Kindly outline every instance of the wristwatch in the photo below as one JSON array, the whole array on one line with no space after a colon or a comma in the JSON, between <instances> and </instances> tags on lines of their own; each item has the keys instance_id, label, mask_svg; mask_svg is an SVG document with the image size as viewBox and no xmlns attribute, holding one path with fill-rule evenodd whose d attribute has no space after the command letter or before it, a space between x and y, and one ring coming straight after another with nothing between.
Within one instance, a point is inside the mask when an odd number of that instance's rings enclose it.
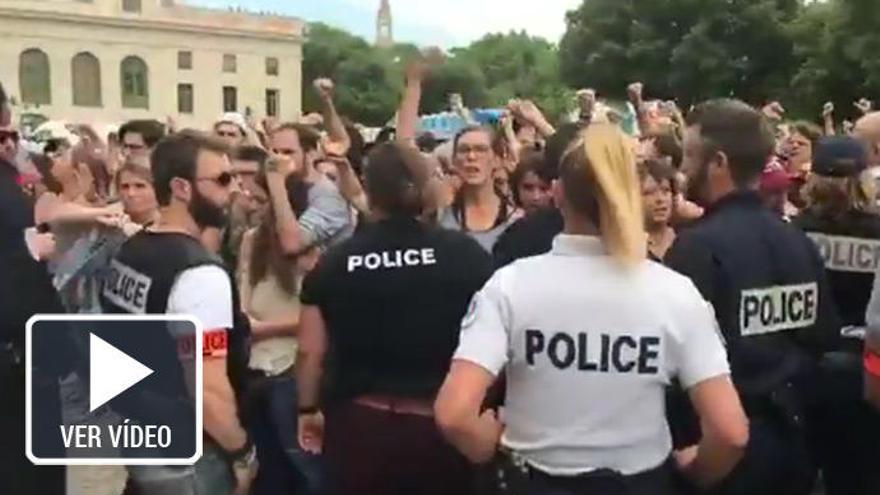
<instances>
[{"instance_id":1,"label":"wristwatch","mask_svg":"<svg viewBox=\"0 0 880 495\"><path fill-rule=\"evenodd\" d=\"M257 460L256 453L256 449L250 437L248 436L244 446L232 452L226 452L226 457L234 469L246 470L253 466Z\"/></svg>"}]
</instances>

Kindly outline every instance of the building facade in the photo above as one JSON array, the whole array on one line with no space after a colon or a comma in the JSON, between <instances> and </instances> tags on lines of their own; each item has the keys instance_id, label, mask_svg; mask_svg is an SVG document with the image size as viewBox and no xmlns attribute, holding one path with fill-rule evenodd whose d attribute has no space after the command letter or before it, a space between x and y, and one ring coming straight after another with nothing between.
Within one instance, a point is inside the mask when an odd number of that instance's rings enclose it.
<instances>
[{"instance_id":1,"label":"building facade","mask_svg":"<svg viewBox=\"0 0 880 495\"><path fill-rule=\"evenodd\" d=\"M175 4L174 0L0 0L0 80L14 101L14 110L41 114L53 120L118 124L130 119L175 117L181 127L209 125L226 111L250 112L257 118L272 116L284 120L297 118L301 110L302 78L301 69L304 22L293 18L197 8Z\"/></svg>"}]
</instances>

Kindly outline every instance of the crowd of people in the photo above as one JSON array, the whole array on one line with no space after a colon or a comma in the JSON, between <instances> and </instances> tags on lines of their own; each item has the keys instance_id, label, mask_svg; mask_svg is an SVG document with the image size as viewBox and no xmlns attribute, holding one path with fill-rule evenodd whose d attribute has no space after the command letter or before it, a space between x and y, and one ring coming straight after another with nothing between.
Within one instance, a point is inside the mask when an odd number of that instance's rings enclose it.
<instances>
[{"instance_id":1,"label":"crowd of people","mask_svg":"<svg viewBox=\"0 0 880 495\"><path fill-rule=\"evenodd\" d=\"M357 126L336 113L332 80L314 81L323 111L292 122L256 121L225 113L210 130L176 129L173 121L135 120L102 137L85 124L73 129L77 141L51 138L38 153L26 152L0 89L0 234L2 241L0 372L4 390L0 434L0 494L70 494L131 494L647 494L864 495L880 493L880 277L880 196L880 116L866 99L856 104L865 116L838 128L831 105L823 107L822 126L786 120L778 102L757 107L732 99L710 100L683 112L673 102L645 101L640 82L628 87L630 117L603 103L591 89L578 91L578 118L555 125L529 100L513 100L495 126L468 125L446 143L417 132L425 65L409 66L395 126L367 144ZM24 456L24 322L36 313L121 314L187 314L199 318L204 336L204 455L194 466L35 467ZM40 369L34 393L57 397L59 417L84 399L86 381L63 363ZM145 295L122 289L125 280L144 281Z\"/></svg>"}]
</instances>

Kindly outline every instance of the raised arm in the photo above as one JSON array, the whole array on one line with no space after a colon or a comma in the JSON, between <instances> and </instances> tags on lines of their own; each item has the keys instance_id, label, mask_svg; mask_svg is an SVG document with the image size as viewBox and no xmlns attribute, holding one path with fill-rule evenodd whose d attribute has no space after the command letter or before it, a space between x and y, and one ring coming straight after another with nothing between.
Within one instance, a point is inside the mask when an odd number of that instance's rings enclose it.
<instances>
[{"instance_id":1,"label":"raised arm","mask_svg":"<svg viewBox=\"0 0 880 495\"><path fill-rule=\"evenodd\" d=\"M832 136L836 134L834 118L834 112L835 108L833 102L826 102L823 107L822 116L823 119L824 133L827 136Z\"/></svg>"},{"instance_id":2,"label":"raised arm","mask_svg":"<svg viewBox=\"0 0 880 495\"><path fill-rule=\"evenodd\" d=\"M640 133L642 135L648 134L650 130L650 126L648 116L643 98L644 85L640 82L633 82L627 88L628 101L633 105L637 116L637 121Z\"/></svg>"},{"instance_id":3,"label":"raised arm","mask_svg":"<svg viewBox=\"0 0 880 495\"><path fill-rule=\"evenodd\" d=\"M274 215L276 232L283 254L293 256L305 251L308 247L302 234L303 230L298 221L289 200L286 185L286 179L290 175L292 164L289 158L275 155L271 157L267 163L267 170L266 177L272 211Z\"/></svg>"},{"instance_id":4,"label":"raised arm","mask_svg":"<svg viewBox=\"0 0 880 495\"><path fill-rule=\"evenodd\" d=\"M555 134L556 130L549 122L534 102L527 100L517 100L513 106L509 107L517 119L534 127L543 138L547 138Z\"/></svg>"},{"instance_id":5,"label":"raised arm","mask_svg":"<svg viewBox=\"0 0 880 495\"><path fill-rule=\"evenodd\" d=\"M334 84L332 80L325 78L314 80L314 86L322 102L322 112L324 121L330 140L344 147L346 153L351 144L351 140L337 111L333 100Z\"/></svg>"},{"instance_id":6,"label":"raised arm","mask_svg":"<svg viewBox=\"0 0 880 495\"><path fill-rule=\"evenodd\" d=\"M415 143L419 118L419 111L422 89L422 83L428 68L425 63L419 60L410 63L406 68L404 90L398 113L396 131L396 138L398 142L415 147Z\"/></svg>"}]
</instances>

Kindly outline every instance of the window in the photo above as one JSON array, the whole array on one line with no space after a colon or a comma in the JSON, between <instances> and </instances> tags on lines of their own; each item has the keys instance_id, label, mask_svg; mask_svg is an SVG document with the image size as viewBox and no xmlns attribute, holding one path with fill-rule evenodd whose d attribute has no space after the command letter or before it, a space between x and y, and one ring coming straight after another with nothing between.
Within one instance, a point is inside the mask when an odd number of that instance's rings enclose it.
<instances>
[{"instance_id":1,"label":"window","mask_svg":"<svg viewBox=\"0 0 880 495\"><path fill-rule=\"evenodd\" d=\"M134 56L124 58L121 64L121 73L122 103L124 108L149 108L148 73L148 69L146 64L141 58Z\"/></svg>"},{"instance_id":2,"label":"window","mask_svg":"<svg viewBox=\"0 0 880 495\"><path fill-rule=\"evenodd\" d=\"M82 52L73 57L71 64L72 78L73 103L75 106L98 107L102 106L102 94L100 68L100 62L93 54L86 52Z\"/></svg>"},{"instance_id":3,"label":"window","mask_svg":"<svg viewBox=\"0 0 880 495\"><path fill-rule=\"evenodd\" d=\"M19 78L21 98L23 103L30 104L51 104L50 66L48 56L42 50L36 49L28 49L20 54L19 63Z\"/></svg>"},{"instance_id":4,"label":"window","mask_svg":"<svg viewBox=\"0 0 880 495\"><path fill-rule=\"evenodd\" d=\"M274 57L267 57L266 60L266 74L270 76L279 76L279 60Z\"/></svg>"},{"instance_id":5,"label":"window","mask_svg":"<svg viewBox=\"0 0 880 495\"><path fill-rule=\"evenodd\" d=\"M122 8L124 12L135 13L141 13L141 0L122 0Z\"/></svg>"},{"instance_id":6,"label":"window","mask_svg":"<svg viewBox=\"0 0 880 495\"><path fill-rule=\"evenodd\" d=\"M276 89L266 89L266 115L270 117L277 117L278 115L280 103L279 98L279 91Z\"/></svg>"},{"instance_id":7,"label":"window","mask_svg":"<svg viewBox=\"0 0 880 495\"><path fill-rule=\"evenodd\" d=\"M188 70L192 69L192 51L178 51L178 68L182 70Z\"/></svg>"},{"instance_id":8,"label":"window","mask_svg":"<svg viewBox=\"0 0 880 495\"><path fill-rule=\"evenodd\" d=\"M230 86L223 86L223 112L237 112L237 88Z\"/></svg>"},{"instance_id":9,"label":"window","mask_svg":"<svg viewBox=\"0 0 880 495\"><path fill-rule=\"evenodd\" d=\"M182 83L177 85L178 112L182 114L193 114L194 102L193 84Z\"/></svg>"},{"instance_id":10,"label":"window","mask_svg":"<svg viewBox=\"0 0 880 495\"><path fill-rule=\"evenodd\" d=\"M236 56L232 54L223 54L223 72L232 73L237 72L237 63Z\"/></svg>"}]
</instances>

